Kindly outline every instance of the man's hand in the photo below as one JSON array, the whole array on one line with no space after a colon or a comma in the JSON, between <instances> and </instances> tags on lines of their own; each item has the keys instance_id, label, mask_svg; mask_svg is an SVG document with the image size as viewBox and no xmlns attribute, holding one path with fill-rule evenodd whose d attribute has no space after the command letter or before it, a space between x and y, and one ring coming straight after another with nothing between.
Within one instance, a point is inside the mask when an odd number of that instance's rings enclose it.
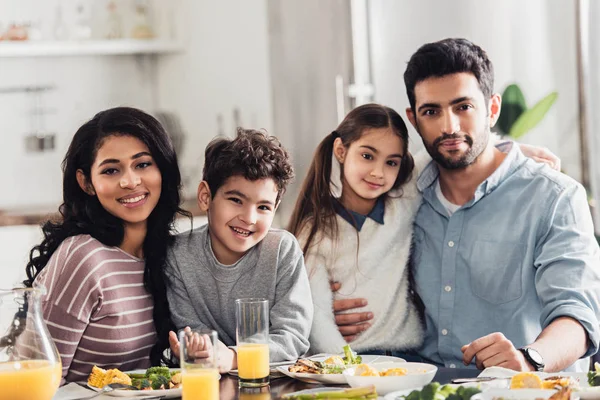
<instances>
[{"instance_id":1,"label":"man's hand","mask_svg":"<svg viewBox=\"0 0 600 400\"><path fill-rule=\"evenodd\" d=\"M474 358L478 369L483 369L493 366L497 366L519 371L534 371L533 367L525 359L522 353L514 347L513 343L509 340L500 332L496 332L477 339L461 348L463 355L463 363L468 366Z\"/></svg>"},{"instance_id":2,"label":"man's hand","mask_svg":"<svg viewBox=\"0 0 600 400\"><path fill-rule=\"evenodd\" d=\"M549 150L548 148L529 145L519 143L519 146L524 155L534 160L534 161L548 164L550 167L558 171L562 170L561 169L561 159Z\"/></svg>"},{"instance_id":3,"label":"man's hand","mask_svg":"<svg viewBox=\"0 0 600 400\"><path fill-rule=\"evenodd\" d=\"M371 325L365 321L373 319L373 314L370 312L357 312L340 314L342 312L348 310L352 310L366 306L368 304L366 299L362 298L357 298L353 299L334 300L333 305L336 323L340 332L348 343L356 338L358 334L368 329ZM331 282L330 284L332 292L336 292L341 288L341 284L337 282Z\"/></svg>"}]
</instances>

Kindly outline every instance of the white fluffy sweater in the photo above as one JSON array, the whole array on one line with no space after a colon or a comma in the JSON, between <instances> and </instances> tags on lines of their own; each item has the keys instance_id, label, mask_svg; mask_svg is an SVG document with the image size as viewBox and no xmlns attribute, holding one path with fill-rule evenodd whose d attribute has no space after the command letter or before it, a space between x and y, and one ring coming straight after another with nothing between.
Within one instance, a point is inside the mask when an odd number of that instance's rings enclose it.
<instances>
[{"instance_id":1,"label":"white fluffy sweater","mask_svg":"<svg viewBox=\"0 0 600 400\"><path fill-rule=\"evenodd\" d=\"M311 353L339 353L346 343L335 322L333 310L333 299L366 298L369 304L359 311L371 311L374 317L370 328L359 335L352 343L352 349L359 352L367 350L403 350L418 347L422 343L423 330L416 306L412 302L409 292L408 262L411 244L414 218L422 200L416 188L417 170L411 181L404 185L402 197L389 197L385 203L384 222L383 226L368 217L359 232L341 216L337 216L339 235L335 243L328 237L316 237L304 258L308 270L314 306L314 318L310 337ZM330 280L340 282L342 287L336 294L332 293L329 284ZM304 245L306 237L303 233L298 239ZM426 158L415 162L421 166Z\"/></svg>"}]
</instances>

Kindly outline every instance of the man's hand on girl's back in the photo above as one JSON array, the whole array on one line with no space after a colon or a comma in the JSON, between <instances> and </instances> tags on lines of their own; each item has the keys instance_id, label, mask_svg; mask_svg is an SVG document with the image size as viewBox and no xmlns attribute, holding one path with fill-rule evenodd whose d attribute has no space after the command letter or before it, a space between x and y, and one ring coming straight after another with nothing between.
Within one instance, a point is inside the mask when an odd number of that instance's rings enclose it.
<instances>
[{"instance_id":1,"label":"man's hand on girl's back","mask_svg":"<svg viewBox=\"0 0 600 400\"><path fill-rule=\"evenodd\" d=\"M367 322L373 318L373 314L370 312L358 312L344 313L345 311L359 309L357 308L365 307L368 303L366 299L362 298L356 298L352 299L333 300L333 306L336 324L340 332L344 337L347 342L351 342L356 338L358 334L369 328L371 324ZM333 293L337 292L341 288L341 284L338 282L330 282L330 286Z\"/></svg>"}]
</instances>

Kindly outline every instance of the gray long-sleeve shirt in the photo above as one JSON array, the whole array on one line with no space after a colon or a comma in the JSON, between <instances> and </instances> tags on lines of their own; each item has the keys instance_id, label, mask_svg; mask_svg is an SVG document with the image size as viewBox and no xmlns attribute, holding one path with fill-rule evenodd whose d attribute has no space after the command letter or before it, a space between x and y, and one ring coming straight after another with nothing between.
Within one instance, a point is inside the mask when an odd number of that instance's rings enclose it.
<instances>
[{"instance_id":1,"label":"gray long-sleeve shirt","mask_svg":"<svg viewBox=\"0 0 600 400\"><path fill-rule=\"evenodd\" d=\"M208 224L191 231L178 235L174 245L169 251L167 263L167 293L173 320L179 330L187 326L194 328L210 328L216 330L221 341L230 347L236 344L235 300L239 298L265 298L269 300L270 339L269 344L271 362L296 359L309 349L308 339L313 317L313 308L309 283L301 250L294 236L283 230L271 229L263 240L233 265L223 265L218 262L211 248Z\"/></svg>"}]
</instances>

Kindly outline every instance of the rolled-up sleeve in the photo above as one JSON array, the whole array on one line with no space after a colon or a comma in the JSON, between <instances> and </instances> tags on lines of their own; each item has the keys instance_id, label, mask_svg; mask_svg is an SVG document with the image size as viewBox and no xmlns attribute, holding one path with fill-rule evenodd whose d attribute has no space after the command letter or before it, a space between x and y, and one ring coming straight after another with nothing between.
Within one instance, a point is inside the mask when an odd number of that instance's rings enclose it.
<instances>
[{"instance_id":1,"label":"rolled-up sleeve","mask_svg":"<svg viewBox=\"0 0 600 400\"><path fill-rule=\"evenodd\" d=\"M586 331L589 341L589 346L584 358L598 352L600 337L600 327L599 323L600 307L600 251L594 234L593 225L585 191L583 187L577 184L564 189L557 198L547 215L545 236L541 238L536 252L535 265L537 269L535 278L536 288L542 307L540 322L544 329L557 317L570 317L578 321Z\"/></svg>"}]
</instances>

